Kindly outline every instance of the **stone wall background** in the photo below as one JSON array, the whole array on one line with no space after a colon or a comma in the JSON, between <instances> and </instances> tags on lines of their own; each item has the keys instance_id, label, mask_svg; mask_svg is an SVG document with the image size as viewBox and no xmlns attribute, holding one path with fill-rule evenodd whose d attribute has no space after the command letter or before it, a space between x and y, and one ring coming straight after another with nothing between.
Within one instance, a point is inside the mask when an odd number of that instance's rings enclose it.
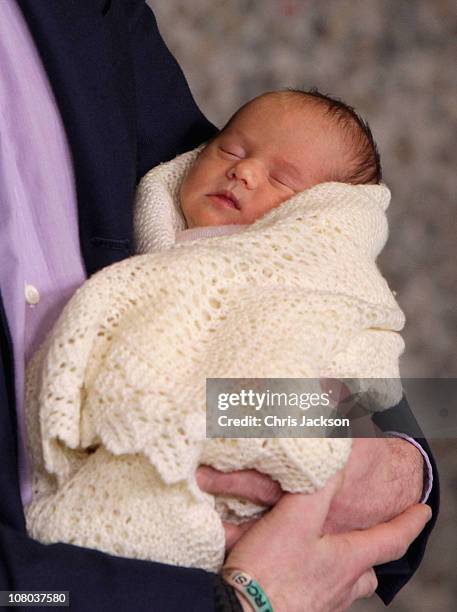
<instances>
[{"instance_id":1,"label":"stone wall background","mask_svg":"<svg viewBox=\"0 0 457 612\"><path fill-rule=\"evenodd\" d=\"M456 140L457 132L457 84L455 67L457 55L457 20L455 1L442 0L222 0L149 0L164 38L184 70L193 93L204 114L221 127L238 106L263 91L289 86L314 87L346 100L369 121L379 146L384 170L384 179L394 194L389 212L390 239L379 263L406 314L408 323L404 333L407 349L402 361L403 377L456 377L457 303L457 206ZM440 523L416 579L406 587L390 608L399 612L451 611L457 609L457 587L450 584L457 567L457 455L454 441L438 441L433 444L443 480L443 508ZM375 600L354 606L356 610L378 611L384 607Z\"/></svg>"}]
</instances>

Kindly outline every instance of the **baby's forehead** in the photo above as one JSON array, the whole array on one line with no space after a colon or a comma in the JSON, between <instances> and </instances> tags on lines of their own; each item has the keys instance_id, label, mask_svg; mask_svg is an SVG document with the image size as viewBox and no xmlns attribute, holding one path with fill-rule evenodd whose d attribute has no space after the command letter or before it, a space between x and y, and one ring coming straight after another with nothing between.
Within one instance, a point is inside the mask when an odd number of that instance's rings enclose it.
<instances>
[{"instance_id":1,"label":"baby's forehead","mask_svg":"<svg viewBox=\"0 0 457 612\"><path fill-rule=\"evenodd\" d=\"M280 123L287 118L289 125L292 121L298 129L305 129L311 123L317 123L324 129L333 129L338 127L334 117L328 112L328 108L318 100L310 96L302 95L297 95L291 92L271 92L255 98L244 105L235 113L221 132L231 129L235 129L245 124L256 125L260 129L266 128L265 117L274 118L275 122Z\"/></svg>"},{"instance_id":2,"label":"baby's forehead","mask_svg":"<svg viewBox=\"0 0 457 612\"><path fill-rule=\"evenodd\" d=\"M312 163L316 160L323 161L332 169L333 175L339 178L333 180L348 181L358 183L381 181L381 171L378 151L368 124L360 117L354 109L342 101L313 90L306 92L298 90L276 92L268 92L248 102L234 114L220 134L224 135L228 132L243 135L235 141L250 141L270 150L272 142L277 150L287 153L292 151L294 157L304 164ZM253 138L243 137L246 133Z\"/></svg>"}]
</instances>

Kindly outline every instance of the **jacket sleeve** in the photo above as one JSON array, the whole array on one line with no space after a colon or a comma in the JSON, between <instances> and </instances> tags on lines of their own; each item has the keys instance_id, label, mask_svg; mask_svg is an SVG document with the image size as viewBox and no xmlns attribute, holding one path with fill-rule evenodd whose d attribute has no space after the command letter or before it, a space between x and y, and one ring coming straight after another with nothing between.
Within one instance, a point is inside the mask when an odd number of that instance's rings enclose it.
<instances>
[{"instance_id":1,"label":"jacket sleeve","mask_svg":"<svg viewBox=\"0 0 457 612\"><path fill-rule=\"evenodd\" d=\"M427 504L432 508L433 516L421 533L411 545L405 555L399 560L378 566L375 569L379 584L377 592L385 604L388 605L405 584L409 581L419 566L424 555L428 539L437 519L439 510L439 481L437 467L430 448L426 440L422 437L422 433L405 397L404 396L398 405L385 411L376 413L373 417L374 421L382 431L394 431L407 434L415 439L422 447L429 457L433 473L433 486Z\"/></svg>"}]
</instances>

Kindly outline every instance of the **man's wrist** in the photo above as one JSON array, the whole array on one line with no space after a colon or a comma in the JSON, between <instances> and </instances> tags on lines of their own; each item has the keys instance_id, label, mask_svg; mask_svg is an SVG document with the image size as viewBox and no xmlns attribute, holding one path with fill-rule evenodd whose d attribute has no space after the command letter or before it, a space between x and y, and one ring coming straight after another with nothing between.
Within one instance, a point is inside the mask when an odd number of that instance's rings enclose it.
<instances>
[{"instance_id":1,"label":"man's wrist","mask_svg":"<svg viewBox=\"0 0 457 612\"><path fill-rule=\"evenodd\" d=\"M422 457L423 462L422 467L423 482L422 483L422 494L419 500L420 503L426 503L428 499L433 486L433 469L428 455L419 442L405 434L394 431L389 431L385 434L395 438L401 438L415 447L419 452Z\"/></svg>"},{"instance_id":2,"label":"man's wrist","mask_svg":"<svg viewBox=\"0 0 457 612\"><path fill-rule=\"evenodd\" d=\"M394 436L386 439L385 440L390 448L391 462L392 491L396 492L398 503L394 505L395 512L402 512L407 508L419 502L423 494L424 478L423 459L421 453L412 445L401 437Z\"/></svg>"},{"instance_id":3,"label":"man's wrist","mask_svg":"<svg viewBox=\"0 0 457 612\"><path fill-rule=\"evenodd\" d=\"M250 610L256 612L273 612L272 606L267 595L261 586L254 577L240 569L225 566L222 570L222 576L236 591L244 610Z\"/></svg>"},{"instance_id":4,"label":"man's wrist","mask_svg":"<svg viewBox=\"0 0 457 612\"><path fill-rule=\"evenodd\" d=\"M249 609L247 602L243 602L236 592L235 589L224 580L221 575L217 574L214 581L215 605L215 612L243 612L245 611L250 612ZM248 606L245 609L244 605Z\"/></svg>"},{"instance_id":5,"label":"man's wrist","mask_svg":"<svg viewBox=\"0 0 457 612\"><path fill-rule=\"evenodd\" d=\"M345 477L343 486L333 500L324 528L325 533L340 533L357 529L366 529L382 522L388 521L419 501L423 485L423 460L419 451L400 437L386 437L373 439L355 439L352 452L345 469Z\"/></svg>"},{"instance_id":6,"label":"man's wrist","mask_svg":"<svg viewBox=\"0 0 457 612\"><path fill-rule=\"evenodd\" d=\"M252 612L252 608L249 603L245 600L241 594L236 591L235 592L235 596L236 596L241 607L240 610L242 610L242 612Z\"/></svg>"}]
</instances>

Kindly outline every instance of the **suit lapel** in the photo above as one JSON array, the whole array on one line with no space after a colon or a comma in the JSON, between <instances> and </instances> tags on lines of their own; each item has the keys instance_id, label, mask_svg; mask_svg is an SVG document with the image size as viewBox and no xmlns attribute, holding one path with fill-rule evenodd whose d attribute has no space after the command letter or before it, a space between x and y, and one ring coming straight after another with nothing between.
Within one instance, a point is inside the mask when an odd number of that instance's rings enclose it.
<instances>
[{"instance_id":1,"label":"suit lapel","mask_svg":"<svg viewBox=\"0 0 457 612\"><path fill-rule=\"evenodd\" d=\"M88 273L127 255L131 231L131 200L136 181L135 162L134 110L129 101L133 98L128 89L132 87L127 45L123 49L122 36L111 37L122 16L115 13L122 8L115 2L105 16L106 3L99 0L48 0L44 2L33 0L17 0L29 27L48 75L65 128L72 155L77 189L80 239L82 251Z\"/></svg>"}]
</instances>

